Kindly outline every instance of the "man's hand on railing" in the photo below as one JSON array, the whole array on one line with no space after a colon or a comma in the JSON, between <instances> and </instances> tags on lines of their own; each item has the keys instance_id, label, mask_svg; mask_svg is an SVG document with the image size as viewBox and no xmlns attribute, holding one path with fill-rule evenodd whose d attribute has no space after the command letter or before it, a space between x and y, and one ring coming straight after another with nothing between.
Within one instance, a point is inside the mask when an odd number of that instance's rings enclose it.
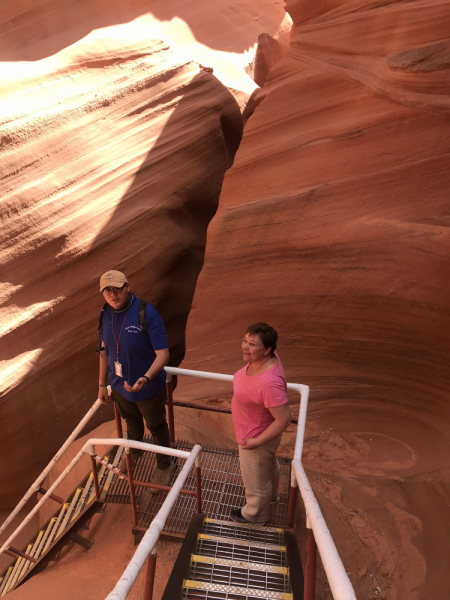
<instances>
[{"instance_id":1,"label":"man's hand on railing","mask_svg":"<svg viewBox=\"0 0 450 600\"><path fill-rule=\"evenodd\" d=\"M107 386L99 385L98 392L98 399L103 403L101 404L109 405L110 403L110 398L108 395L108 390Z\"/></svg>"}]
</instances>

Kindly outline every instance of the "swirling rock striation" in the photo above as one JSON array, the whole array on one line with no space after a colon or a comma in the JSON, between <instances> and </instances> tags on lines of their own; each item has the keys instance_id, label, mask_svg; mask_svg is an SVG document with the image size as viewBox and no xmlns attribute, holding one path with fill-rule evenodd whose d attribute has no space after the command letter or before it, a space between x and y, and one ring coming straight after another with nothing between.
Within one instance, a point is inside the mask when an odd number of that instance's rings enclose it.
<instances>
[{"instance_id":1,"label":"swirling rock striation","mask_svg":"<svg viewBox=\"0 0 450 600\"><path fill-rule=\"evenodd\" d=\"M98 276L111 267L125 270L136 293L156 305L166 321L173 364L178 364L184 355L184 330L198 273L202 265L207 225L216 209L224 173L232 162L242 134L241 110L257 86L243 69L253 61L259 35L266 32L286 50L291 23L280 0L264 7L253 1L237 4L229 1L181 3L177 0L121 2L43 0L38 3L28 1L6 5L1 15L0 58L3 62L0 77L0 168L2 235L0 239L0 418L2 422L0 468L7 481L0 490L0 506L10 507L34 479L92 403L97 393L96 319L102 300L98 292ZM113 415L105 408L91 426Z\"/></svg>"},{"instance_id":2,"label":"swirling rock striation","mask_svg":"<svg viewBox=\"0 0 450 600\"><path fill-rule=\"evenodd\" d=\"M448 66L450 15L447 2L318 2L299 0L286 5L296 25L288 55L270 71L266 86L256 96L257 109L248 123L233 166L226 175L217 212L209 227L206 253L188 321L186 367L229 373L240 365L240 342L248 324L262 320L271 323L280 333L280 352L289 380L311 385L310 427L305 448L305 459L349 572L360 597L439 599L450 593L447 571L450 536L448 528L450 464L449 360L450 222L448 195L450 184L450 80ZM202 394L218 394L220 389L205 382ZM189 397L192 383L186 383L183 391ZM334 438L322 437L332 430Z\"/></svg>"}]
</instances>

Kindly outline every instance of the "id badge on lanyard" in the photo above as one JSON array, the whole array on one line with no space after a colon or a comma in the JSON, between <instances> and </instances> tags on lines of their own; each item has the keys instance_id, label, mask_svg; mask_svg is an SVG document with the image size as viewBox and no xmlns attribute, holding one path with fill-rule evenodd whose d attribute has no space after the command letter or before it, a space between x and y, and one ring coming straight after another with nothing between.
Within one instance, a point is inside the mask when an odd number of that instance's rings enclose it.
<instances>
[{"instance_id":1,"label":"id badge on lanyard","mask_svg":"<svg viewBox=\"0 0 450 600\"><path fill-rule=\"evenodd\" d=\"M122 365L121 364L118 360L114 362L115 368L115 372L116 376L123 377Z\"/></svg>"},{"instance_id":2,"label":"id badge on lanyard","mask_svg":"<svg viewBox=\"0 0 450 600\"><path fill-rule=\"evenodd\" d=\"M114 313L112 316L112 328L114 336L116 343L117 355L117 359L114 364L115 370L115 375L119 377L123 377L123 371L122 366L119 360L119 347L120 339L122 332L127 316L128 315L126 315L119 334L119 338L117 339L115 334L114 327Z\"/></svg>"}]
</instances>

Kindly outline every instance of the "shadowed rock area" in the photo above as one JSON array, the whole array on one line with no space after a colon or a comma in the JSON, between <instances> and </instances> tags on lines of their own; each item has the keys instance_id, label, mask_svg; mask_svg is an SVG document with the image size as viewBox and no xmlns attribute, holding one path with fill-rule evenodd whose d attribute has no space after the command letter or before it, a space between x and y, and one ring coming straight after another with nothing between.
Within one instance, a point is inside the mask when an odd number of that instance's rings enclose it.
<instances>
[{"instance_id":1,"label":"shadowed rock area","mask_svg":"<svg viewBox=\"0 0 450 600\"><path fill-rule=\"evenodd\" d=\"M450 16L447 2L374 3L289 1L287 5L296 26L288 55L271 70L265 87L256 96L257 109L248 123L233 167L226 174L218 210L209 228L204 267L200 274L188 322L186 368L231 372L240 366L240 342L248 324L266 320L280 332L279 351L289 380L311 385L310 423L305 446L305 462L359 598L440 600L450 594L447 564L449 560L450 475L449 344L450 219L448 197L449 185L450 77L447 62ZM185 397L198 393L200 383L182 382ZM201 387L204 396L218 391L205 382Z\"/></svg>"}]
</instances>

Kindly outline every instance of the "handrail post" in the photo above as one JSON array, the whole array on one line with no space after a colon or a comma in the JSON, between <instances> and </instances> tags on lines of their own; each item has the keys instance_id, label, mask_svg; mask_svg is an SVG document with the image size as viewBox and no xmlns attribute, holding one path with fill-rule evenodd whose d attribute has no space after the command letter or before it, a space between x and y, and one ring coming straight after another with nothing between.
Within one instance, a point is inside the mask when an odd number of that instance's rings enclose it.
<instances>
[{"instance_id":1,"label":"handrail post","mask_svg":"<svg viewBox=\"0 0 450 600\"><path fill-rule=\"evenodd\" d=\"M201 513L202 511L201 494L201 467L196 467L196 495L197 513Z\"/></svg>"},{"instance_id":2,"label":"handrail post","mask_svg":"<svg viewBox=\"0 0 450 600\"><path fill-rule=\"evenodd\" d=\"M144 588L144 593L143 600L152 600L156 567L157 553L157 542L147 560L147 565L146 578Z\"/></svg>"},{"instance_id":3,"label":"handrail post","mask_svg":"<svg viewBox=\"0 0 450 600\"><path fill-rule=\"evenodd\" d=\"M173 406L173 395L172 378L171 374L167 373L166 386L167 399L168 417L168 423L170 439L170 442L173 443L175 442L174 417Z\"/></svg>"},{"instance_id":4,"label":"handrail post","mask_svg":"<svg viewBox=\"0 0 450 600\"><path fill-rule=\"evenodd\" d=\"M296 509L297 505L298 489L298 483L296 479L294 469L292 464L291 466L291 482L289 496L288 506L287 527L293 529L295 524Z\"/></svg>"},{"instance_id":5,"label":"handrail post","mask_svg":"<svg viewBox=\"0 0 450 600\"><path fill-rule=\"evenodd\" d=\"M113 401L115 417L116 425L117 437L119 438L123 438L123 431L122 427L121 416L118 410L117 405L115 401Z\"/></svg>"},{"instance_id":6,"label":"handrail post","mask_svg":"<svg viewBox=\"0 0 450 600\"><path fill-rule=\"evenodd\" d=\"M301 460L303 445L307 410L309 395L309 388L310 387L298 384L293 384L293 388L297 390L300 396L299 414L294 453L294 459ZM293 466L291 462L291 484L289 496L287 526L289 528L294 528L298 493L298 484Z\"/></svg>"},{"instance_id":7,"label":"handrail post","mask_svg":"<svg viewBox=\"0 0 450 600\"><path fill-rule=\"evenodd\" d=\"M202 510L201 491L201 468L202 452L201 449L195 460L195 466L196 488L196 495L197 513L201 514Z\"/></svg>"},{"instance_id":8,"label":"handrail post","mask_svg":"<svg viewBox=\"0 0 450 600\"><path fill-rule=\"evenodd\" d=\"M317 547L313 531L310 527L309 519L307 519L307 530L306 553L305 575L304 582L304 600L315 600L316 570Z\"/></svg>"},{"instance_id":9,"label":"handrail post","mask_svg":"<svg viewBox=\"0 0 450 600\"><path fill-rule=\"evenodd\" d=\"M95 493L96 501L100 501L100 494L97 469L97 464L93 455L90 456L92 465L93 480Z\"/></svg>"},{"instance_id":10,"label":"handrail post","mask_svg":"<svg viewBox=\"0 0 450 600\"><path fill-rule=\"evenodd\" d=\"M136 501L135 490L133 482L133 471L131 455L129 448L125 448L126 456L126 460L128 476L129 487L130 495L130 499L132 515L132 519L133 527L137 527L138 523L137 516L137 508Z\"/></svg>"}]
</instances>

